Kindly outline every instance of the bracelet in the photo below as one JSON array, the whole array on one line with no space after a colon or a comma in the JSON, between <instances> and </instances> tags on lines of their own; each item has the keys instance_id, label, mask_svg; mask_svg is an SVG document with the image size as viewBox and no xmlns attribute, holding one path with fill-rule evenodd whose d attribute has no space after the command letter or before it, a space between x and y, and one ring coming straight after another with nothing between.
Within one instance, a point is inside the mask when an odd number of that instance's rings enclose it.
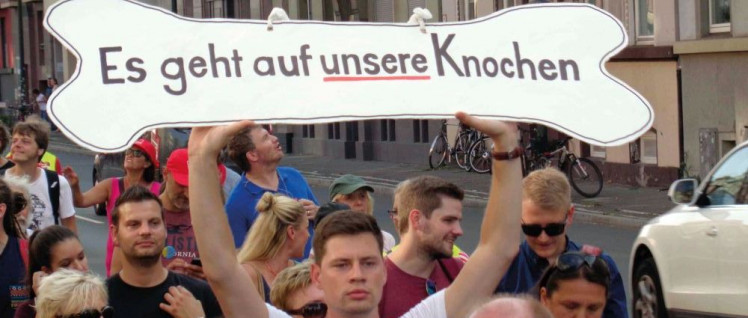
<instances>
[{"instance_id":1,"label":"bracelet","mask_svg":"<svg viewBox=\"0 0 748 318\"><path fill-rule=\"evenodd\" d=\"M507 152L498 152L494 150L492 150L491 154L494 160L510 160L518 158L522 155L523 150L519 145L512 150Z\"/></svg>"}]
</instances>

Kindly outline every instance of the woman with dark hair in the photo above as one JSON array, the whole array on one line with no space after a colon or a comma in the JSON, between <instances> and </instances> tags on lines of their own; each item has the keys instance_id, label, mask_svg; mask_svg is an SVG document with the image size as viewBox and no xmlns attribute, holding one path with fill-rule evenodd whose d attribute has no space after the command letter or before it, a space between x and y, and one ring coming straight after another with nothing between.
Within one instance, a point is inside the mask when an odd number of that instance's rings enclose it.
<instances>
[{"instance_id":1,"label":"woman with dark hair","mask_svg":"<svg viewBox=\"0 0 748 318\"><path fill-rule=\"evenodd\" d=\"M111 212L119 195L131 186L138 185L148 188L156 195L160 190L160 183L155 181L156 173L159 166L159 162L156 156L156 150L152 143L144 139L138 139L130 149L126 150L124 164L125 176L118 178L110 178L102 181L84 193L80 189L78 176L71 167L65 167L63 174L70 184L73 194L75 207L88 207L106 202L108 224L111 224ZM106 263L107 275L117 273L121 267L119 263L119 252L115 252L115 248L110 234L108 238L107 247Z\"/></svg>"},{"instance_id":2,"label":"woman with dark hair","mask_svg":"<svg viewBox=\"0 0 748 318\"><path fill-rule=\"evenodd\" d=\"M536 287L538 296L542 304L551 311L555 318L577 317L596 318L602 317L610 287L610 272L607 264L601 257L580 252L568 252L559 256L558 260L545 271Z\"/></svg>"},{"instance_id":3,"label":"woman with dark hair","mask_svg":"<svg viewBox=\"0 0 748 318\"><path fill-rule=\"evenodd\" d=\"M12 197L12 192L8 186L4 181L0 180L0 222L3 224L0 228L0 318L9 318L13 316L18 305L28 299L28 294L26 291L24 282L25 270L24 271L26 254L24 252L26 244L23 238L23 230L19 227L15 217L15 211Z\"/></svg>"},{"instance_id":4,"label":"woman with dark hair","mask_svg":"<svg viewBox=\"0 0 748 318\"><path fill-rule=\"evenodd\" d=\"M88 271L88 262L83 247L78 238L72 231L67 228L62 226L54 225L33 233L29 240L28 265L26 280L27 287L31 300L21 305L18 309L15 316L17 318L31 318L35 317L36 313L34 305L34 300L38 286L42 278L51 274L61 269L69 269L84 272Z\"/></svg>"}]
</instances>

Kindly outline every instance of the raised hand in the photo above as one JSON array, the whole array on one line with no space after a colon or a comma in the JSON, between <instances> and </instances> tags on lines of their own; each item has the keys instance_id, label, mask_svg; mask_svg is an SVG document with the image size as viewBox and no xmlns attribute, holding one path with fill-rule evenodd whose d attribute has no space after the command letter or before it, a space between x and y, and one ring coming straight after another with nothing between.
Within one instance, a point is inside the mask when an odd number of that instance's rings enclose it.
<instances>
[{"instance_id":1,"label":"raised hand","mask_svg":"<svg viewBox=\"0 0 748 318\"><path fill-rule=\"evenodd\" d=\"M65 166L62 171L63 176L67 179L71 187L75 187L79 185L79 179L77 174L73 169L71 166Z\"/></svg>"},{"instance_id":2,"label":"raised hand","mask_svg":"<svg viewBox=\"0 0 748 318\"><path fill-rule=\"evenodd\" d=\"M205 158L211 158L214 162L221 150L227 144L229 139L241 130L255 124L251 121L246 120L220 126L202 127L194 127L191 132L188 145L188 150L190 157L195 156L199 156Z\"/></svg>"},{"instance_id":3,"label":"raised hand","mask_svg":"<svg viewBox=\"0 0 748 318\"><path fill-rule=\"evenodd\" d=\"M487 135L493 139L494 143L509 146L516 142L516 130L517 132L516 124L493 120L489 120L483 119L469 115L463 112L459 112L454 116L464 124L473 128Z\"/></svg>"}]
</instances>

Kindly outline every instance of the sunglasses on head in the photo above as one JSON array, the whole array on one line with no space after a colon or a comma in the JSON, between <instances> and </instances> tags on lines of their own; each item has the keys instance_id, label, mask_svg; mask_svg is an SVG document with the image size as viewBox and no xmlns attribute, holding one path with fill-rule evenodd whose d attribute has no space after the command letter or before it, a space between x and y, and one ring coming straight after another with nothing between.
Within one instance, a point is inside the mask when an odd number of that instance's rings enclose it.
<instances>
[{"instance_id":1,"label":"sunglasses on head","mask_svg":"<svg viewBox=\"0 0 748 318\"><path fill-rule=\"evenodd\" d=\"M565 253L560 255L556 263L556 267L559 271L564 272L575 271L586 264L589 268L593 268L594 263L597 261L598 257L594 255L587 254L571 253Z\"/></svg>"},{"instance_id":2,"label":"sunglasses on head","mask_svg":"<svg viewBox=\"0 0 748 318\"><path fill-rule=\"evenodd\" d=\"M288 314L293 315L300 315L305 318L322 318L326 316L327 306L325 303L319 302L315 302L304 305L302 308L295 310L291 310L287 311Z\"/></svg>"},{"instance_id":3,"label":"sunglasses on head","mask_svg":"<svg viewBox=\"0 0 748 318\"><path fill-rule=\"evenodd\" d=\"M546 224L546 226L542 226L538 224L523 224L521 225L523 233L528 236L535 237L539 237L543 231L549 236L557 236L564 233L566 223L566 219L563 222Z\"/></svg>"},{"instance_id":4,"label":"sunglasses on head","mask_svg":"<svg viewBox=\"0 0 748 318\"><path fill-rule=\"evenodd\" d=\"M430 279L427 279L425 284L427 295L430 295L428 296L435 294L437 291L437 287L434 281Z\"/></svg>"},{"instance_id":5,"label":"sunglasses on head","mask_svg":"<svg viewBox=\"0 0 748 318\"><path fill-rule=\"evenodd\" d=\"M136 157L141 157L145 156L145 153L143 151L136 149L134 149L130 148L132 149L128 149L125 151L125 155L128 155Z\"/></svg>"},{"instance_id":6,"label":"sunglasses on head","mask_svg":"<svg viewBox=\"0 0 748 318\"><path fill-rule=\"evenodd\" d=\"M57 318L102 318L100 317L107 318L114 318L114 311L113 307L109 306L105 306L99 310L95 309L87 309L76 314L66 315L58 315Z\"/></svg>"}]
</instances>

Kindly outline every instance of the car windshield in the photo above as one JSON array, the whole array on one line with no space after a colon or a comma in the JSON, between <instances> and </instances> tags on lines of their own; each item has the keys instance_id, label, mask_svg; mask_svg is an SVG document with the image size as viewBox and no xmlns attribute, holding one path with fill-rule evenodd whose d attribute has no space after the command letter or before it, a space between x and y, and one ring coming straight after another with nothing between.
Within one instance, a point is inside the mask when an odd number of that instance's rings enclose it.
<instances>
[{"instance_id":1,"label":"car windshield","mask_svg":"<svg viewBox=\"0 0 748 318\"><path fill-rule=\"evenodd\" d=\"M731 155L717 170L711 178L705 192L709 198L712 205L748 204L748 147L744 147Z\"/></svg>"}]
</instances>

